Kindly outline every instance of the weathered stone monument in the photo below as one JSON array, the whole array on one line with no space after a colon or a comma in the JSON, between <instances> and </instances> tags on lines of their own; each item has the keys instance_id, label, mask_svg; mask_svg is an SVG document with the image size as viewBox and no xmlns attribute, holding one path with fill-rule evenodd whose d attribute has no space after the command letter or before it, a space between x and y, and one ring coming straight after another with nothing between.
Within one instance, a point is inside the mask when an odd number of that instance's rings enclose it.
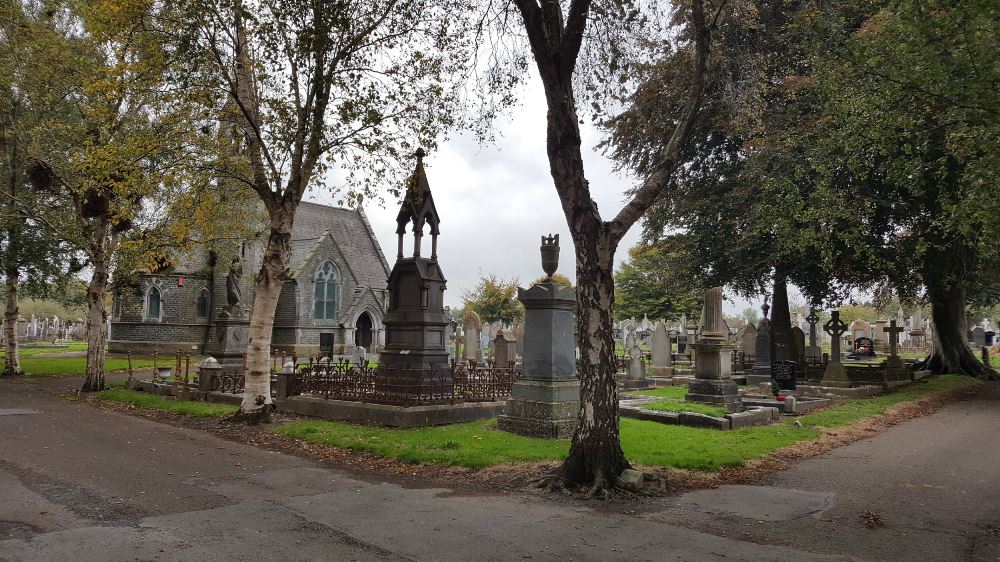
<instances>
[{"instance_id":1,"label":"weathered stone monument","mask_svg":"<svg viewBox=\"0 0 1000 562\"><path fill-rule=\"evenodd\" d=\"M517 354L516 353L517 341L511 331L500 329L495 337L493 344L494 351L493 360L496 368L511 368L514 366Z\"/></svg>"},{"instance_id":2,"label":"weathered stone monument","mask_svg":"<svg viewBox=\"0 0 1000 562\"><path fill-rule=\"evenodd\" d=\"M463 322L464 342L464 352L461 358L466 361L477 362L481 359L480 350L480 331L482 324L478 314L473 311L469 311L465 317Z\"/></svg>"},{"instance_id":3,"label":"weathered stone monument","mask_svg":"<svg viewBox=\"0 0 1000 562\"><path fill-rule=\"evenodd\" d=\"M781 361L798 361L794 353L791 332L792 328L789 310L786 281L782 275L776 275L774 286L774 294L772 300L772 314L770 322L771 354L771 363Z\"/></svg>"},{"instance_id":4,"label":"weathered stone monument","mask_svg":"<svg viewBox=\"0 0 1000 562\"><path fill-rule=\"evenodd\" d=\"M771 355L770 332L770 321L765 317L760 320L756 329L755 350L755 355L754 364L750 374L747 375L749 384L758 384L761 382L769 382L771 377Z\"/></svg>"},{"instance_id":5,"label":"weathered stone monument","mask_svg":"<svg viewBox=\"0 0 1000 562\"><path fill-rule=\"evenodd\" d=\"M419 392L418 386L446 389L451 387L452 380L445 340L450 319L444 310L444 295L446 280L438 263L437 240L439 233L439 219L422 163L423 151L418 149L416 169L410 180L396 220L398 241L397 260L388 278L389 304L384 320L386 331L386 344L380 355L376 383ZM406 228L412 221L414 238L412 257L403 257L403 247ZM422 238L425 227L429 227L431 238L430 258L422 255ZM420 379L414 381L414 373L418 370Z\"/></svg>"},{"instance_id":6,"label":"weathered stone monument","mask_svg":"<svg viewBox=\"0 0 1000 562\"><path fill-rule=\"evenodd\" d=\"M552 277L558 266L558 235L541 238L542 268L549 277L527 289L518 289L518 297L525 309L522 376L514 384L503 415L498 416L498 428L523 435L559 438L571 437L576 427L579 404L579 381L576 377L575 346L573 331L573 315L576 299L575 289L556 282Z\"/></svg>"},{"instance_id":7,"label":"weathered stone monument","mask_svg":"<svg viewBox=\"0 0 1000 562\"><path fill-rule=\"evenodd\" d=\"M742 410L742 402L737 385L722 368L722 361L728 361L733 347L729 342L722 319L722 287L716 287L707 291L705 296L702 327L697 342L693 345L695 352L695 381L689 384L687 397L688 401L721 405L730 413Z\"/></svg>"},{"instance_id":8,"label":"weathered stone monument","mask_svg":"<svg viewBox=\"0 0 1000 562\"><path fill-rule=\"evenodd\" d=\"M664 322L661 320L656 323L652 333L651 358L651 363L649 369L649 373L654 380L670 379L673 375L672 354L672 345L669 333Z\"/></svg>"},{"instance_id":9,"label":"weathered stone monument","mask_svg":"<svg viewBox=\"0 0 1000 562\"><path fill-rule=\"evenodd\" d=\"M817 340L817 331L816 327L820 319L815 309L811 308L810 313L805 319L808 324L809 329L808 334L808 344L805 349L805 357L814 361L822 358L822 352Z\"/></svg>"},{"instance_id":10,"label":"weathered stone monument","mask_svg":"<svg viewBox=\"0 0 1000 562\"><path fill-rule=\"evenodd\" d=\"M848 330L848 326L839 318L839 310L832 310L830 319L824 326L824 331L831 335L831 349L830 360L825 369L822 381L822 386L838 387L845 388L850 387L850 381L845 368L841 361L841 336Z\"/></svg>"},{"instance_id":11,"label":"weathered stone monument","mask_svg":"<svg viewBox=\"0 0 1000 562\"><path fill-rule=\"evenodd\" d=\"M972 343L975 349L980 349L986 345L986 330L981 326L976 325L972 330Z\"/></svg>"},{"instance_id":12,"label":"weathered stone monument","mask_svg":"<svg viewBox=\"0 0 1000 562\"><path fill-rule=\"evenodd\" d=\"M793 359L797 364L800 371L805 363L805 334L797 325L791 329L791 350Z\"/></svg>"},{"instance_id":13,"label":"weathered stone monument","mask_svg":"<svg viewBox=\"0 0 1000 562\"><path fill-rule=\"evenodd\" d=\"M895 386L910 382L910 375L905 363L898 355L898 335L903 332L905 328L901 326L897 326L896 320L891 320L888 327L883 327L883 332L888 335L888 341L889 355L883 364L884 375L886 384L890 386Z\"/></svg>"},{"instance_id":14,"label":"weathered stone monument","mask_svg":"<svg viewBox=\"0 0 1000 562\"><path fill-rule=\"evenodd\" d=\"M226 277L226 304L221 311L205 345L205 354L216 358L223 367L243 367L243 356L248 347L249 329L250 324L249 319L244 313L244 307L242 297L243 271L239 255L240 249L232 248L233 254L230 261L230 267Z\"/></svg>"}]
</instances>

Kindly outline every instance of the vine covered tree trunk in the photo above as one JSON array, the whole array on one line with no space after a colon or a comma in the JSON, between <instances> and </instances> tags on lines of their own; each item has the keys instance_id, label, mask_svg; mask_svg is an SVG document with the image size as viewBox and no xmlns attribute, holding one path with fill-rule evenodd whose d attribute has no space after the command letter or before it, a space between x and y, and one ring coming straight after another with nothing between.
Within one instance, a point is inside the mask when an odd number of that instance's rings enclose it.
<instances>
[{"instance_id":1,"label":"vine covered tree trunk","mask_svg":"<svg viewBox=\"0 0 1000 562\"><path fill-rule=\"evenodd\" d=\"M938 374L952 373L985 378L994 378L998 375L992 368L978 360L968 345L966 333L966 302L964 289L956 284L948 288L930 280L927 284L927 292L932 308L933 332L933 345L930 355L918 366Z\"/></svg>"},{"instance_id":2,"label":"vine covered tree trunk","mask_svg":"<svg viewBox=\"0 0 1000 562\"><path fill-rule=\"evenodd\" d=\"M290 244L294 213L294 205L289 212L287 202L280 210L272 211L270 232L260 271L257 277L251 310L244 395L240 410L229 419L234 422L256 423L269 420L272 402L270 390L270 347L277 304L284 281L288 278L288 265L291 251Z\"/></svg>"},{"instance_id":3,"label":"vine covered tree trunk","mask_svg":"<svg viewBox=\"0 0 1000 562\"><path fill-rule=\"evenodd\" d=\"M86 292L87 311L86 315L87 349L86 377L80 392L93 392L105 390L104 372L106 315L104 301L108 283L108 255L102 247L92 252L93 272Z\"/></svg>"},{"instance_id":4,"label":"vine covered tree trunk","mask_svg":"<svg viewBox=\"0 0 1000 562\"><path fill-rule=\"evenodd\" d=\"M5 359L4 369L0 376L13 376L23 374L20 364L19 348L16 336L16 324L19 314L17 291L19 283L19 275L18 268L13 264L15 260L14 240L15 232L9 229L8 236L11 246L8 251L8 265L5 272L5 285L6 291L4 319L4 337Z\"/></svg>"},{"instance_id":5,"label":"vine covered tree trunk","mask_svg":"<svg viewBox=\"0 0 1000 562\"><path fill-rule=\"evenodd\" d=\"M593 482L592 494L602 494L607 488L615 486L622 471L630 467L620 444L617 390L615 378L614 343L611 329L613 325L613 259L615 247L602 227L591 231L582 228L575 240L577 267L577 316L578 342L581 358L579 369L581 407L578 413L578 423L569 454L562 468L562 477L574 483Z\"/></svg>"}]
</instances>

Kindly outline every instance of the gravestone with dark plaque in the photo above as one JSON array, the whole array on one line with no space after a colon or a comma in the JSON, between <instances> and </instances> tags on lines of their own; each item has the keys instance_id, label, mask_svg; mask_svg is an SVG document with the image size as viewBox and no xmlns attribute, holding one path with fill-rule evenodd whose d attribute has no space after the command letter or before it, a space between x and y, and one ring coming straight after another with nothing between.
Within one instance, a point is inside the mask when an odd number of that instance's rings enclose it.
<instances>
[{"instance_id":1,"label":"gravestone with dark plaque","mask_svg":"<svg viewBox=\"0 0 1000 562\"><path fill-rule=\"evenodd\" d=\"M778 361L772 362L771 371L771 381L774 389L781 390L796 390L796 385L798 373L798 365L795 361Z\"/></svg>"}]
</instances>

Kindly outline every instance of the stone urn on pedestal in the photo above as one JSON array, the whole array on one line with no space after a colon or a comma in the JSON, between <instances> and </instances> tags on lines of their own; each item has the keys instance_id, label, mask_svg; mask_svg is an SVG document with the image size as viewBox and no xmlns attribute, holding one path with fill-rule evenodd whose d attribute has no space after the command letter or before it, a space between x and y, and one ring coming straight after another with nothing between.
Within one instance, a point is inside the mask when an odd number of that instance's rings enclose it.
<instances>
[{"instance_id":1,"label":"stone urn on pedestal","mask_svg":"<svg viewBox=\"0 0 1000 562\"><path fill-rule=\"evenodd\" d=\"M573 314L576 301L575 289L554 281L552 277L558 265L558 235L542 237L541 253L543 269L549 277L527 289L518 288L518 298L525 307L525 317L522 353L523 370L520 379L514 384L503 415L498 416L498 429L529 436L557 438L570 438L575 430L579 405L579 381L576 376L574 328Z\"/></svg>"}]
</instances>

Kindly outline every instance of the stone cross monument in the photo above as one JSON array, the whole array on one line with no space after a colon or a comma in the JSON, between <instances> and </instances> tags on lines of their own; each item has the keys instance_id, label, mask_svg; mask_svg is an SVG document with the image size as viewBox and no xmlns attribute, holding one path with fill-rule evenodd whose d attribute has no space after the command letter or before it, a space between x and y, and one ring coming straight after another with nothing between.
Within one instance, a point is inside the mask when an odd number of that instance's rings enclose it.
<instances>
[{"instance_id":1,"label":"stone cross monument","mask_svg":"<svg viewBox=\"0 0 1000 562\"><path fill-rule=\"evenodd\" d=\"M846 370L841 362L841 336L848 330L848 326L841 320L839 310L832 310L830 319L824 326L824 331L831 335L831 348L830 361L826 367L821 384L823 386L840 387L845 388L850 387L850 383Z\"/></svg>"},{"instance_id":2,"label":"stone cross monument","mask_svg":"<svg viewBox=\"0 0 1000 562\"><path fill-rule=\"evenodd\" d=\"M890 355L888 356L883 364L884 377L886 383L891 386L902 384L910 382L910 377L908 369L902 359L898 355L898 337L906 328L902 326L898 326L896 320L891 320L888 327L883 327L883 331L888 337L888 346Z\"/></svg>"},{"instance_id":3,"label":"stone cross monument","mask_svg":"<svg viewBox=\"0 0 1000 562\"><path fill-rule=\"evenodd\" d=\"M815 309L811 307L809 315L804 319L808 322L809 328L809 343L805 351L806 358L811 358L818 359L823 355L817 341L817 331L816 327L820 319Z\"/></svg>"}]
</instances>

